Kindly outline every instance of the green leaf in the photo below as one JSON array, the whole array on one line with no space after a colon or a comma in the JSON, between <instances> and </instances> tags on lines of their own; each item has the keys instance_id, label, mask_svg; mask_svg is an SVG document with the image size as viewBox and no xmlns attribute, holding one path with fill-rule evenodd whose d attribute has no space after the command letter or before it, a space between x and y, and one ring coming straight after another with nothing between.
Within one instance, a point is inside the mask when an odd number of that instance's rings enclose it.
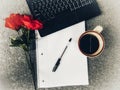
<instances>
[{"instance_id":1,"label":"green leaf","mask_svg":"<svg viewBox=\"0 0 120 90\"><path fill-rule=\"evenodd\" d=\"M19 37L18 37L14 39L12 37L11 40L11 44L14 46L19 46L20 44L24 44L23 40Z\"/></svg>"},{"instance_id":2,"label":"green leaf","mask_svg":"<svg viewBox=\"0 0 120 90\"><path fill-rule=\"evenodd\" d=\"M24 44L21 44L20 47L24 49L26 51L28 51L28 46Z\"/></svg>"},{"instance_id":3,"label":"green leaf","mask_svg":"<svg viewBox=\"0 0 120 90\"><path fill-rule=\"evenodd\" d=\"M28 48L31 42L30 31L25 28L20 28L22 29L18 30L18 35L20 35L15 38L10 38L11 42L11 45L9 46L14 47L20 47L24 49L26 51L28 51Z\"/></svg>"}]
</instances>

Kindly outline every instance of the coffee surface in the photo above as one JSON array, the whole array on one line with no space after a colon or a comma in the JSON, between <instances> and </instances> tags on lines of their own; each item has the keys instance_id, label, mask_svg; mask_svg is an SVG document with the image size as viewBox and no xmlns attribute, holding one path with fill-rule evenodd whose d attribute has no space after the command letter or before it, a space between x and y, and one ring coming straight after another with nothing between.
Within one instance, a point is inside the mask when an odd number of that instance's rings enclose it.
<instances>
[{"instance_id":1,"label":"coffee surface","mask_svg":"<svg viewBox=\"0 0 120 90\"><path fill-rule=\"evenodd\" d=\"M99 46L99 41L98 40L95 36L88 34L84 36L80 39L79 46L82 52L86 54L92 54L94 53L98 50Z\"/></svg>"}]
</instances>

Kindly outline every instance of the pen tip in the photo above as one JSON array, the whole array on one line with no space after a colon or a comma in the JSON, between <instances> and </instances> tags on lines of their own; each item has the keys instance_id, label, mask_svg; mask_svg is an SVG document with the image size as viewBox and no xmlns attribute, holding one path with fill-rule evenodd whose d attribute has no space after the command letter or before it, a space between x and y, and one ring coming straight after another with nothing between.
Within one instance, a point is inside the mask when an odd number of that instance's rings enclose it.
<instances>
[{"instance_id":1,"label":"pen tip","mask_svg":"<svg viewBox=\"0 0 120 90\"><path fill-rule=\"evenodd\" d=\"M72 38L70 38L69 41L70 43L72 40Z\"/></svg>"}]
</instances>

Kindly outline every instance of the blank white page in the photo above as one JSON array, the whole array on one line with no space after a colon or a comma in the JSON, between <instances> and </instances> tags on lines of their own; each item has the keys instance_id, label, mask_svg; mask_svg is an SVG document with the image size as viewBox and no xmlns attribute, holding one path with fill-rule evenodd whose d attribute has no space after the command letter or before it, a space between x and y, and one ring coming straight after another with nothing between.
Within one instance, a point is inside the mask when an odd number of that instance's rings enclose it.
<instances>
[{"instance_id":1,"label":"blank white page","mask_svg":"<svg viewBox=\"0 0 120 90\"><path fill-rule=\"evenodd\" d=\"M85 23L83 20L83 22L73 25L57 32L41 38L38 37L36 40L36 44L37 62L37 84L38 88L47 88L63 86L81 85L88 85L88 72L87 57L83 55L80 51L78 47L78 40L80 36L85 30ZM52 72L52 70L57 60L61 55L70 38L72 38L72 40L63 56L60 64L56 72Z\"/></svg>"}]
</instances>

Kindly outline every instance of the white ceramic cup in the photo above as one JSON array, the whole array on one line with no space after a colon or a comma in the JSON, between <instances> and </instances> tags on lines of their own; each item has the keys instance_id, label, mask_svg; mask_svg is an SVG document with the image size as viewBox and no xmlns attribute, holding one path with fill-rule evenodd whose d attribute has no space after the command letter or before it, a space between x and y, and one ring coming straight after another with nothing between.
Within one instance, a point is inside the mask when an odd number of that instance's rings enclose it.
<instances>
[{"instance_id":1,"label":"white ceramic cup","mask_svg":"<svg viewBox=\"0 0 120 90\"><path fill-rule=\"evenodd\" d=\"M100 55L103 50L105 46L105 43L104 38L101 34L102 30L103 32L103 27L102 26L98 26L93 30L89 30L83 33L80 37L78 41L78 46L81 52L85 55L89 57L94 57L99 55L99 53ZM85 35L91 35L97 38L97 39L99 43L98 49L93 53L91 54L83 52L80 46L80 42L82 38L84 38ZM86 42L86 44L87 44L87 43Z\"/></svg>"}]
</instances>

